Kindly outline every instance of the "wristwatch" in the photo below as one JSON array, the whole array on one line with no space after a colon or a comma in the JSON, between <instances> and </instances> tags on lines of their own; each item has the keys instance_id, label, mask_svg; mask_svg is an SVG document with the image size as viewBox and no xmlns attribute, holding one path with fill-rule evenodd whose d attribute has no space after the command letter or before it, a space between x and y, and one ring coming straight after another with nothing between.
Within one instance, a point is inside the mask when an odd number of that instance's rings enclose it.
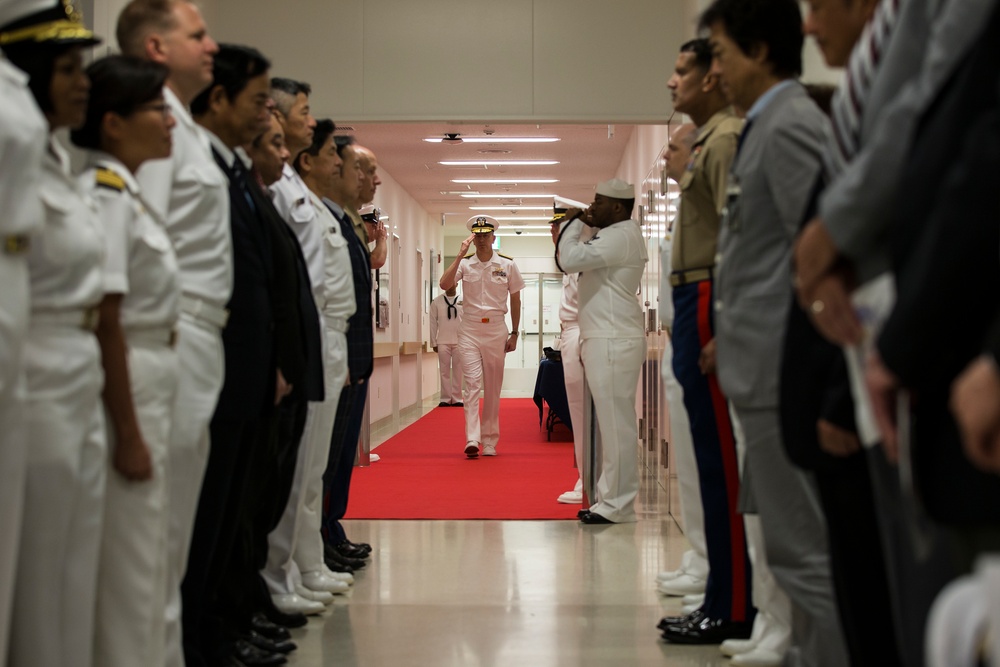
<instances>
[{"instance_id":1,"label":"wristwatch","mask_svg":"<svg viewBox=\"0 0 1000 667\"><path fill-rule=\"evenodd\" d=\"M520 332L514 331L509 333L510 336L518 336Z\"/></svg>"}]
</instances>

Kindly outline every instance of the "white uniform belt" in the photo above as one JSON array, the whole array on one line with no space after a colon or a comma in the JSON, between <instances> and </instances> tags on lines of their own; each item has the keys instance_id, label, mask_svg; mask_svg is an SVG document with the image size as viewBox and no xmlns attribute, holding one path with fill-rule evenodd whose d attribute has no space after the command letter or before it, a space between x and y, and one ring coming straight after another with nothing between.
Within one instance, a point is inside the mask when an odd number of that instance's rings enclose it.
<instances>
[{"instance_id":1,"label":"white uniform belt","mask_svg":"<svg viewBox=\"0 0 1000 667\"><path fill-rule=\"evenodd\" d=\"M207 302L199 298L183 294L180 296L180 311L196 319L212 325L220 329L225 328L229 317L229 311L222 307Z\"/></svg>"},{"instance_id":2,"label":"white uniform belt","mask_svg":"<svg viewBox=\"0 0 1000 667\"><path fill-rule=\"evenodd\" d=\"M465 313L463 317L463 322L468 321L476 323L495 323L499 322L502 323L505 321L505 314L499 311L491 311L483 314L482 316L470 317L468 313Z\"/></svg>"},{"instance_id":3,"label":"white uniform belt","mask_svg":"<svg viewBox=\"0 0 1000 667\"><path fill-rule=\"evenodd\" d=\"M30 317L30 325L37 325L57 327L77 328L89 331L95 331L99 321L99 312L97 308L93 308L52 311L32 311Z\"/></svg>"},{"instance_id":4,"label":"white uniform belt","mask_svg":"<svg viewBox=\"0 0 1000 667\"><path fill-rule=\"evenodd\" d=\"M172 348L175 347L177 339L177 330L172 327L165 327L154 327L130 328L125 330L126 341L130 344L140 344L159 347L163 346Z\"/></svg>"},{"instance_id":5,"label":"white uniform belt","mask_svg":"<svg viewBox=\"0 0 1000 667\"><path fill-rule=\"evenodd\" d=\"M341 333L346 333L350 327L347 319L340 317L333 317L324 315L323 320L326 327Z\"/></svg>"}]
</instances>

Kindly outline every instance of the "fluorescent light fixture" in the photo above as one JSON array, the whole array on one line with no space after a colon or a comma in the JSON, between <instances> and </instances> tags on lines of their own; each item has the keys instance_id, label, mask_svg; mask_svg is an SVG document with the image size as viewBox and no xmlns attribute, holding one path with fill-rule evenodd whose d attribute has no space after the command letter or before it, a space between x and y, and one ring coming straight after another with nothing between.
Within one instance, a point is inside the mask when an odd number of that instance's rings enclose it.
<instances>
[{"instance_id":1,"label":"fluorescent light fixture","mask_svg":"<svg viewBox=\"0 0 1000 667\"><path fill-rule=\"evenodd\" d=\"M452 179L451 183L462 184L549 184L556 183L559 179Z\"/></svg>"},{"instance_id":2,"label":"fluorescent light fixture","mask_svg":"<svg viewBox=\"0 0 1000 667\"><path fill-rule=\"evenodd\" d=\"M549 160L487 160L481 161L473 160L439 161L438 164L445 166L473 167L480 166L550 166L559 164L559 161Z\"/></svg>"},{"instance_id":3,"label":"fluorescent light fixture","mask_svg":"<svg viewBox=\"0 0 1000 667\"><path fill-rule=\"evenodd\" d=\"M468 209L474 211L505 211L518 210L525 211L529 210L534 211L552 211L554 207L548 206L534 206L512 205L508 206L500 205L495 206L469 206Z\"/></svg>"},{"instance_id":4,"label":"fluorescent light fixture","mask_svg":"<svg viewBox=\"0 0 1000 667\"><path fill-rule=\"evenodd\" d=\"M553 194L522 194L516 193L494 194L478 194L464 193L460 195L464 198L483 198L506 199L544 198L551 198Z\"/></svg>"},{"instance_id":5,"label":"fluorescent light fixture","mask_svg":"<svg viewBox=\"0 0 1000 667\"><path fill-rule=\"evenodd\" d=\"M497 137L493 136L479 137L471 137L460 135L463 143L551 143L560 141L560 138L552 137ZM422 140L429 143L441 143L444 137L429 137Z\"/></svg>"}]
</instances>

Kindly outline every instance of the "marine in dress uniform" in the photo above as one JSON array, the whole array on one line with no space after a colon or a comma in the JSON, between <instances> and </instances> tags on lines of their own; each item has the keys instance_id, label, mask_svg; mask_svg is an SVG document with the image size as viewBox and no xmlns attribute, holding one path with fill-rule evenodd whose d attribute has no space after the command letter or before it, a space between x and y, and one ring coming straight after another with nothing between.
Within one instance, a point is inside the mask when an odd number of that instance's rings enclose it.
<instances>
[{"instance_id":1,"label":"marine in dress uniform","mask_svg":"<svg viewBox=\"0 0 1000 667\"><path fill-rule=\"evenodd\" d=\"M462 326L459 331L458 353L462 364L464 384L463 390L466 440L464 452L469 459L479 457L481 445L483 456L495 456L500 433L499 416L499 401L503 380L505 354L516 348L520 318L520 294L524 282L513 259L493 251L492 246L500 222L489 216L474 216L465 223L472 235L462 243L458 256L442 277L439 286L446 291L462 281L464 309ZM505 319L509 300L512 329L508 334ZM483 408L480 416L479 397L481 389L483 393ZM476 253L464 255L474 241Z\"/></svg>"},{"instance_id":2,"label":"marine in dress uniform","mask_svg":"<svg viewBox=\"0 0 1000 667\"><path fill-rule=\"evenodd\" d=\"M429 308L430 330L430 343L433 349L438 355L441 383L439 407L463 406L461 390L462 380L462 372L457 352L458 344L458 335L462 320L463 304L455 289L454 287L446 293L440 295L432 301Z\"/></svg>"},{"instance_id":3,"label":"marine in dress uniform","mask_svg":"<svg viewBox=\"0 0 1000 667\"><path fill-rule=\"evenodd\" d=\"M0 283L4 286L0 293L0 535L4 536L0 544L0 656L7 656L10 616L22 514L27 450L23 432L23 416L24 380L21 357L29 316L29 280L27 256L31 236L40 229L44 217L38 192L47 131L45 120L29 90L27 75L8 61L0 51L0 169L4 175L0 182L0 208L4 213L0 220ZM4 0L0 5L0 26L50 5L49 0L27 2Z\"/></svg>"},{"instance_id":4,"label":"marine in dress uniform","mask_svg":"<svg viewBox=\"0 0 1000 667\"><path fill-rule=\"evenodd\" d=\"M162 665L164 658L168 515L167 500L167 462L172 411L178 379L177 358L174 349L180 296L176 258L161 221L156 220L144 204L132 170L118 159L123 146L130 149L130 157L141 161L169 156L172 119L161 93L167 69L117 56L98 61L88 69L93 84L86 125L71 134L74 143L88 150L87 166L80 178L81 186L93 196L105 236L104 292L98 333L106 376L104 397L109 449L98 587L94 664L104 667L129 667L136 664ZM119 139L108 141L102 123L111 106L130 109L127 113L111 112L121 119ZM123 89L123 80L130 83L130 94L112 92Z\"/></svg>"},{"instance_id":5,"label":"marine in dress uniform","mask_svg":"<svg viewBox=\"0 0 1000 667\"><path fill-rule=\"evenodd\" d=\"M83 24L80 16L69 2L57 2L0 28L0 43L12 63L28 73L36 103L45 110L50 132L38 186L43 209L43 224L28 250L31 311L29 327L22 352L27 391L23 407L27 459L27 475L7 664L16 667L53 667L92 664L98 558L102 528L106 439L100 398L103 381L100 352L96 337L97 307L103 297L104 238L93 204L70 174L69 156L51 133L62 127L75 127L83 122L85 108L72 102L87 95L88 83L83 68L83 47L100 42ZM70 71L71 87L62 95L53 97L50 84L57 65Z\"/></svg>"},{"instance_id":6,"label":"marine in dress uniform","mask_svg":"<svg viewBox=\"0 0 1000 667\"><path fill-rule=\"evenodd\" d=\"M569 209L561 229L557 249L557 263L564 272L582 272L579 282L579 320L582 358L602 445L601 467L594 500L588 512L582 513L581 521L588 524L635 522L634 502L638 492L636 394L639 375L645 357L646 347L642 313L636 295L647 258L645 243L638 223L630 218L634 200L634 186L617 179L598 184L594 201L588 209L588 226L599 228L595 236L586 242L581 242L584 226L580 209Z\"/></svg>"}]
</instances>

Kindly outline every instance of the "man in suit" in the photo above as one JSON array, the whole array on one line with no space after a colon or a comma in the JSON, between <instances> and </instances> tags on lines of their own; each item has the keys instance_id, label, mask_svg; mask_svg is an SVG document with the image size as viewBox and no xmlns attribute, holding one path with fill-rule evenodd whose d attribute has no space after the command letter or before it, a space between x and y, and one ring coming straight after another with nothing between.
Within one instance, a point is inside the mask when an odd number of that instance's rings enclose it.
<instances>
[{"instance_id":1,"label":"man in suit","mask_svg":"<svg viewBox=\"0 0 1000 667\"><path fill-rule=\"evenodd\" d=\"M826 119L796 79L801 70L802 18L795 0L717 0L701 17L701 26L710 30L715 67L734 105L747 110L747 120L730 176L729 195L720 235L716 304L717 366L721 387L732 403L746 436L744 482L761 519L768 561L776 580L794 604L792 645L786 659L794 665L844 665L848 663L832 589L824 521L820 511L814 480L789 462L781 438L778 410L778 385L781 333L791 300L788 288L791 247L821 172Z\"/></svg>"},{"instance_id":2,"label":"man in suit","mask_svg":"<svg viewBox=\"0 0 1000 667\"><path fill-rule=\"evenodd\" d=\"M210 427L212 444L196 517L187 574L182 585L185 662L190 667L238 658L245 664L279 664L284 658L253 646L229 633L233 630L225 625L219 602L220 583L231 560L243 505L246 481L258 443L258 431L266 422L276 402L289 388L277 388L274 348L273 253L264 218L250 191L249 160L241 148L269 127L269 61L251 47L221 46L213 64L213 83L192 101L192 115L208 135L215 160L229 181L234 277L233 293L228 304L230 319L222 335L227 373Z\"/></svg>"}]
</instances>

